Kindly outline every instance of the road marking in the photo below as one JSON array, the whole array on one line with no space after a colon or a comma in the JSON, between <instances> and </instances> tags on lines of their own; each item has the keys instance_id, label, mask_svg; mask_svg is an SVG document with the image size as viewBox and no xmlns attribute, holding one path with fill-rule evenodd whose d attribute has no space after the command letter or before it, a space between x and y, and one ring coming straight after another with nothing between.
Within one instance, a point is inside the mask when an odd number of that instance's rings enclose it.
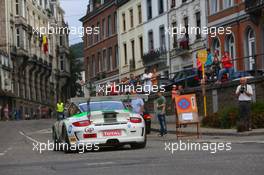
<instances>
[{"instance_id":1,"label":"road marking","mask_svg":"<svg viewBox=\"0 0 264 175\"><path fill-rule=\"evenodd\" d=\"M20 134L33 142L37 143L41 143L40 142L36 140L31 137L26 135L24 132L20 131L19 132Z\"/></svg>"},{"instance_id":2,"label":"road marking","mask_svg":"<svg viewBox=\"0 0 264 175\"><path fill-rule=\"evenodd\" d=\"M0 156L4 156L8 151L12 150L12 147L8 147L7 149L0 153Z\"/></svg>"},{"instance_id":3,"label":"road marking","mask_svg":"<svg viewBox=\"0 0 264 175\"><path fill-rule=\"evenodd\" d=\"M48 129L43 129L32 132L27 133L29 134L48 134L52 133L52 129L50 128L46 128Z\"/></svg>"},{"instance_id":4,"label":"road marking","mask_svg":"<svg viewBox=\"0 0 264 175\"><path fill-rule=\"evenodd\" d=\"M99 162L97 163L88 163L85 165L90 166L106 165L111 165L116 163L112 162Z\"/></svg>"}]
</instances>

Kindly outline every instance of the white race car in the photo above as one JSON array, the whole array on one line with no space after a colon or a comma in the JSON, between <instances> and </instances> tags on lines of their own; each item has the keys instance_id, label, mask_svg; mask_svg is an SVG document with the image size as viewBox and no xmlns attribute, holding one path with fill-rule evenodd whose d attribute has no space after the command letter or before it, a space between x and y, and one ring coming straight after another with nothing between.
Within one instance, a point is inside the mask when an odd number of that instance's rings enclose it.
<instances>
[{"instance_id":1,"label":"white race car","mask_svg":"<svg viewBox=\"0 0 264 175\"><path fill-rule=\"evenodd\" d=\"M129 110L120 98L121 97L104 97L104 99L100 98L96 98L88 100L83 98L77 98L71 99L69 103L66 105L65 114L64 118L56 121L52 128L53 134L54 145L66 144L67 145L66 149L64 146L64 151L67 152L71 151L72 146L85 145L90 144L100 146L100 145L113 146L121 146L126 144L130 144L132 148L144 148L146 144L145 122L141 115L133 113ZM56 146L54 150L59 149Z\"/></svg>"}]
</instances>

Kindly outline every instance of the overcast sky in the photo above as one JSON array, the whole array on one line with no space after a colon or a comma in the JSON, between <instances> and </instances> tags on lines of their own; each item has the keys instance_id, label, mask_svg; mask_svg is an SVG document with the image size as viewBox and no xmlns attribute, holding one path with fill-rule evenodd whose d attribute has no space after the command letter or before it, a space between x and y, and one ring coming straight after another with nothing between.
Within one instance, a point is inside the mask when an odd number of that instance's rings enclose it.
<instances>
[{"instance_id":1,"label":"overcast sky","mask_svg":"<svg viewBox=\"0 0 264 175\"><path fill-rule=\"evenodd\" d=\"M82 26L82 23L78 20L85 15L87 6L89 0L60 0L61 5L65 12L65 19L67 23L68 21L69 26L80 27ZM81 37L80 37L77 35L70 35L69 41L71 45L82 41Z\"/></svg>"}]
</instances>

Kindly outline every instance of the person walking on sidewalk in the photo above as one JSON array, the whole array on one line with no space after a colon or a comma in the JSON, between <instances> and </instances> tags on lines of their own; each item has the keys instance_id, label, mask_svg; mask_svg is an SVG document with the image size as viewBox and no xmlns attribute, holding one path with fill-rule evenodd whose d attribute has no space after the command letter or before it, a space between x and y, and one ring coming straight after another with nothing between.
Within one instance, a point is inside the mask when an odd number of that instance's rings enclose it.
<instances>
[{"instance_id":1,"label":"person walking on sidewalk","mask_svg":"<svg viewBox=\"0 0 264 175\"><path fill-rule=\"evenodd\" d=\"M253 92L251 85L248 85L247 83L247 79L244 77L243 76L240 80L240 85L237 87L236 92L237 97L238 95L239 107L239 112L240 114L239 119L237 123L237 131L240 132L246 131L250 131L252 130L251 123L251 118L250 114L251 110L251 104Z\"/></svg>"},{"instance_id":2,"label":"person walking on sidewalk","mask_svg":"<svg viewBox=\"0 0 264 175\"><path fill-rule=\"evenodd\" d=\"M160 126L160 132L159 136L161 136L161 137L167 134L167 128L165 114L166 104L166 100L161 91L158 92L158 97L156 101L156 112L155 110Z\"/></svg>"}]
</instances>

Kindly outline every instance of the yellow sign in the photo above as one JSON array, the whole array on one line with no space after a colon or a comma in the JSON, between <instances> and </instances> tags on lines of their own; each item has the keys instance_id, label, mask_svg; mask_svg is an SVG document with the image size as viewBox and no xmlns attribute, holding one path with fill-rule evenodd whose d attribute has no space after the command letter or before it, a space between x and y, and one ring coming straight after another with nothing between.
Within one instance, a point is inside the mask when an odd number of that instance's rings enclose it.
<instances>
[{"instance_id":1,"label":"yellow sign","mask_svg":"<svg viewBox=\"0 0 264 175\"><path fill-rule=\"evenodd\" d=\"M207 60L207 51L205 50L200 50L202 51L198 51L198 57L199 61L203 64L205 64Z\"/></svg>"}]
</instances>

